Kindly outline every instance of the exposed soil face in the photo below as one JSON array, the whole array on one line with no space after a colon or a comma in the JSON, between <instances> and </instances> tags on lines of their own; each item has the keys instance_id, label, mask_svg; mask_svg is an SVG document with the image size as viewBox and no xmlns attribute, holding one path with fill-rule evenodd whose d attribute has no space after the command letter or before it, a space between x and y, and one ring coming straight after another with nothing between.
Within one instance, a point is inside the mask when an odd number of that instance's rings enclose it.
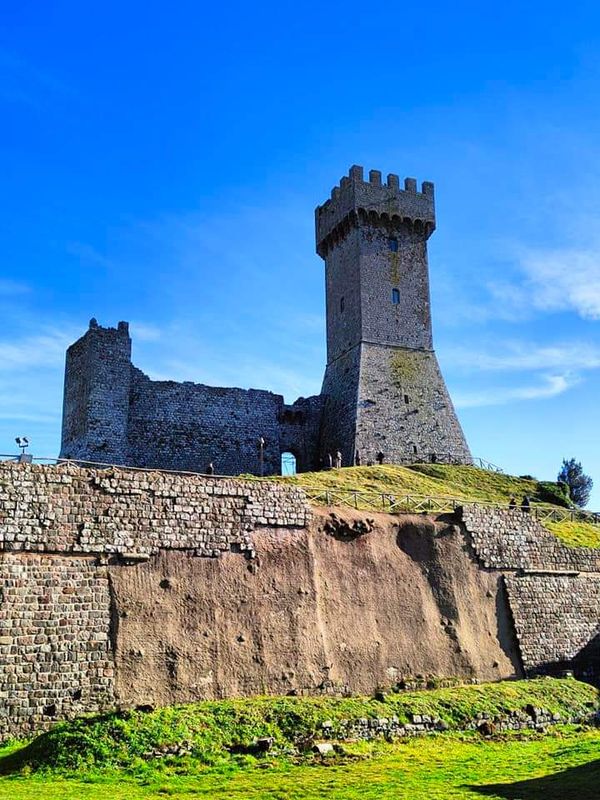
<instances>
[{"instance_id":1,"label":"exposed soil face","mask_svg":"<svg viewBox=\"0 0 600 800\"><path fill-rule=\"evenodd\" d=\"M316 692L333 684L364 693L393 684L402 676L421 674L494 680L520 674L519 660L499 573L482 571L472 559L460 529L450 522L422 517L395 517L341 509L316 511L310 530L298 533L280 529L253 533L258 560L252 561L231 552L218 559L197 558L182 552L163 552L143 565L109 567L112 595L117 697L123 703L160 705L206 698L298 691Z\"/></svg>"}]
</instances>

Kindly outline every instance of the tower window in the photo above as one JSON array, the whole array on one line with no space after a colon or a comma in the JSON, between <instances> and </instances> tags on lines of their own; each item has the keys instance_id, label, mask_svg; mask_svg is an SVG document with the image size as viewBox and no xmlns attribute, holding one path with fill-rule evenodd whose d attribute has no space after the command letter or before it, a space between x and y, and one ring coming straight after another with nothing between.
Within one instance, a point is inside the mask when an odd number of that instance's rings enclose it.
<instances>
[{"instance_id":1,"label":"tower window","mask_svg":"<svg viewBox=\"0 0 600 800\"><path fill-rule=\"evenodd\" d=\"M406 393L404 396L404 398L405 404L409 404L409 397Z\"/></svg>"},{"instance_id":2,"label":"tower window","mask_svg":"<svg viewBox=\"0 0 600 800\"><path fill-rule=\"evenodd\" d=\"M392 292L392 302L395 306L396 305L400 303L400 293L398 289L393 287Z\"/></svg>"},{"instance_id":3,"label":"tower window","mask_svg":"<svg viewBox=\"0 0 600 800\"><path fill-rule=\"evenodd\" d=\"M398 241L397 239L392 237L388 239L389 247L390 251L394 252L398 252Z\"/></svg>"},{"instance_id":4,"label":"tower window","mask_svg":"<svg viewBox=\"0 0 600 800\"><path fill-rule=\"evenodd\" d=\"M413 453L416 454L417 454L417 446L415 445L413 445Z\"/></svg>"},{"instance_id":5,"label":"tower window","mask_svg":"<svg viewBox=\"0 0 600 800\"><path fill-rule=\"evenodd\" d=\"M343 313L345 308L345 298L343 297L341 297L340 302L340 313Z\"/></svg>"}]
</instances>

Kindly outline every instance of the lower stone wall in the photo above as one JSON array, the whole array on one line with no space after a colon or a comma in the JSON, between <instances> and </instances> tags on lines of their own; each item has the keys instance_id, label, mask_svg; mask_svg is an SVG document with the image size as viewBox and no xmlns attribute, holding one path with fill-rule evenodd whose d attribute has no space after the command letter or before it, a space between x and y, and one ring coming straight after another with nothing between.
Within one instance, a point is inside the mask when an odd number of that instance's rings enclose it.
<instances>
[{"instance_id":1,"label":"lower stone wall","mask_svg":"<svg viewBox=\"0 0 600 800\"><path fill-rule=\"evenodd\" d=\"M114 661L109 637L110 609L107 570L89 558L68 558L28 553L5 554L0 555L0 740L15 735L25 735L48 725L56 720L109 707L114 701Z\"/></svg>"},{"instance_id":2,"label":"lower stone wall","mask_svg":"<svg viewBox=\"0 0 600 800\"><path fill-rule=\"evenodd\" d=\"M600 552L567 548L522 512L463 508L461 526L447 518L401 517L339 510L345 524L331 526L330 511L312 514L303 491L289 485L145 472L0 464L0 739L27 734L61 718L123 704L184 702L195 699L275 692L347 691L364 693L417 673L491 680L572 665L591 674L600 657Z\"/></svg>"},{"instance_id":3,"label":"lower stone wall","mask_svg":"<svg viewBox=\"0 0 600 800\"><path fill-rule=\"evenodd\" d=\"M252 551L250 533L260 527L304 528L310 520L310 509L304 493L295 487L281 484L118 469L83 469L69 464L53 467L3 462L0 466L0 550L32 550L58 553L115 554L133 558L148 556L162 549L190 550L201 556L215 556L230 549Z\"/></svg>"},{"instance_id":4,"label":"lower stone wall","mask_svg":"<svg viewBox=\"0 0 600 800\"><path fill-rule=\"evenodd\" d=\"M529 575L525 576L504 576L524 667L529 672L554 672L578 663L578 656L600 633L600 580L598 576L586 575L573 576L563 575ZM593 678L598 667L591 661L581 667L585 677Z\"/></svg>"}]
</instances>

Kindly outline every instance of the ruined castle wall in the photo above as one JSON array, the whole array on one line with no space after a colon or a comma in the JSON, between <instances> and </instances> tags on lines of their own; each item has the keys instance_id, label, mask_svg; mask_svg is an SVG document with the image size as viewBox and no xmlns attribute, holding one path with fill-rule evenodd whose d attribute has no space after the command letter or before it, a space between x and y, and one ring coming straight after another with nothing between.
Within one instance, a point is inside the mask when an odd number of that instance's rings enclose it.
<instances>
[{"instance_id":1,"label":"ruined castle wall","mask_svg":"<svg viewBox=\"0 0 600 800\"><path fill-rule=\"evenodd\" d=\"M152 381L136 368L133 373L132 393L129 420L129 456L132 464L144 467L205 472L208 463L213 462L216 472L222 474L260 473L258 440L261 435L265 439L264 460L264 474L280 474L279 419L283 406L283 397L266 391L207 387L201 384Z\"/></svg>"},{"instance_id":2,"label":"ruined castle wall","mask_svg":"<svg viewBox=\"0 0 600 800\"><path fill-rule=\"evenodd\" d=\"M118 328L101 328L92 320L90 330L67 350L66 360L61 457L109 463L127 463L127 431L130 396L131 366L131 344L127 323L120 322Z\"/></svg>"},{"instance_id":3,"label":"ruined castle wall","mask_svg":"<svg viewBox=\"0 0 600 800\"><path fill-rule=\"evenodd\" d=\"M0 713L0 740L16 735L28 735L58 719L100 710L114 703L114 661L109 638L110 609L107 570L88 558L59 557L34 553L5 553L0 554Z\"/></svg>"},{"instance_id":4,"label":"ruined castle wall","mask_svg":"<svg viewBox=\"0 0 600 800\"><path fill-rule=\"evenodd\" d=\"M589 572L600 573L600 549L568 547L539 523L532 514L523 513L520 509L503 509L464 505L462 509L462 519L468 531L475 553L484 567L505 570L577 572Z\"/></svg>"},{"instance_id":5,"label":"ruined castle wall","mask_svg":"<svg viewBox=\"0 0 600 800\"><path fill-rule=\"evenodd\" d=\"M310 510L303 491L288 485L116 469L100 470L4 463L0 471L0 738L29 732L66 716L120 704L181 702L203 698L274 692L369 691L415 673L494 680L541 669L580 659L598 641L599 573L588 571L557 573L553 552L538 542L537 564L549 553L549 571L524 574L511 543L504 555L498 554L506 514L464 508L463 521L342 511ZM529 546L546 538L528 522L523 524ZM485 568L481 560L494 550L498 566ZM510 529L519 532L518 516Z\"/></svg>"}]
</instances>

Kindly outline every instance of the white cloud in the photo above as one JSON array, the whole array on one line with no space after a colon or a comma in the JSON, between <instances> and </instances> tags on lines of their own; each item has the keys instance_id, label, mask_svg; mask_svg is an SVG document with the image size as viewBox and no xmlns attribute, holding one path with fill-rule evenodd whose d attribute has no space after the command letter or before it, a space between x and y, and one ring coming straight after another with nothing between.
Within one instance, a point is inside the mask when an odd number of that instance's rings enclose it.
<instances>
[{"instance_id":1,"label":"white cloud","mask_svg":"<svg viewBox=\"0 0 600 800\"><path fill-rule=\"evenodd\" d=\"M131 321L130 324L130 334L133 340L148 342L154 342L159 340L163 337L164 331L156 325L140 322Z\"/></svg>"},{"instance_id":2,"label":"white cloud","mask_svg":"<svg viewBox=\"0 0 600 800\"><path fill-rule=\"evenodd\" d=\"M540 383L521 386L492 388L474 392L454 392L454 402L457 408L469 408L486 406L501 405L516 401L544 399L559 395L569 390L580 382L579 376L567 373L563 374L541 376Z\"/></svg>"},{"instance_id":3,"label":"white cloud","mask_svg":"<svg viewBox=\"0 0 600 800\"><path fill-rule=\"evenodd\" d=\"M536 312L573 312L587 320L600 320L600 244L590 244L587 248L521 249L517 254L517 267L521 275L521 280L499 280L487 283L487 287L494 301L492 306L487 307L491 316L519 322Z\"/></svg>"},{"instance_id":4,"label":"white cloud","mask_svg":"<svg viewBox=\"0 0 600 800\"><path fill-rule=\"evenodd\" d=\"M600 319L600 246L587 249L560 249L548 251L530 251L523 254L521 265L526 277L530 291L529 298L536 308L545 311L556 311L571 310L588 319Z\"/></svg>"},{"instance_id":5,"label":"white cloud","mask_svg":"<svg viewBox=\"0 0 600 800\"><path fill-rule=\"evenodd\" d=\"M494 342L488 350L479 350L469 347L456 347L446 351L444 362L463 368L487 371L585 370L600 369L600 348L588 342L571 342L547 345L518 341Z\"/></svg>"},{"instance_id":6,"label":"white cloud","mask_svg":"<svg viewBox=\"0 0 600 800\"><path fill-rule=\"evenodd\" d=\"M6 371L11 370L18 371L36 367L45 368L58 365L63 363L66 349L77 337L75 329L70 328L61 330L47 329L42 333L32 336L28 336L12 341L0 341L0 371Z\"/></svg>"}]
</instances>

